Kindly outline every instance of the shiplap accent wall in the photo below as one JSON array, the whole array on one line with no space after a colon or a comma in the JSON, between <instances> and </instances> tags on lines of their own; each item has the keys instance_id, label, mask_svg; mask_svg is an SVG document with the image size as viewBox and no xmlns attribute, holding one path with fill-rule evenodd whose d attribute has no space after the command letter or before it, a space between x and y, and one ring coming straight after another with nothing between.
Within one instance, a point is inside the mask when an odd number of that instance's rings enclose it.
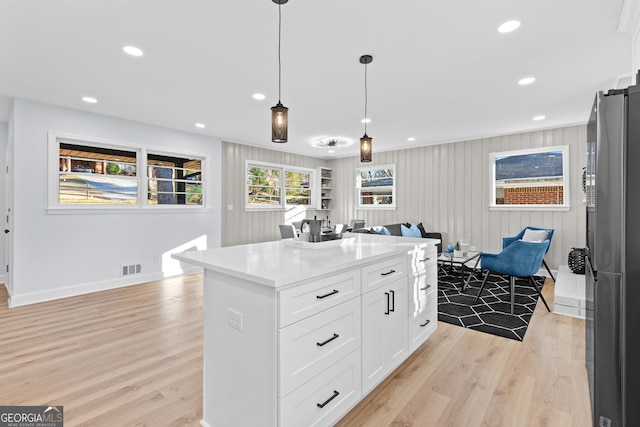
<instances>
[{"instance_id":1,"label":"shiplap accent wall","mask_svg":"<svg viewBox=\"0 0 640 427\"><path fill-rule=\"evenodd\" d=\"M581 183L582 169L585 164L586 136L586 125L541 131L377 153L374 146L373 162L365 165L370 166L392 163L396 164L397 210L356 210L355 169L362 166L358 157L341 158L333 161L328 165L333 168L333 199L332 223L347 223L354 218L364 218L367 225L381 225L402 222L422 222L426 230L443 232L443 244L454 243L457 238L469 238L472 245L485 252L499 252L501 248L501 237L513 235L528 225L555 229L553 241L546 260L552 270L565 263L571 247L584 247L585 211ZM503 151L559 145L569 145L571 211L489 211L489 153Z\"/></svg>"},{"instance_id":2,"label":"shiplap accent wall","mask_svg":"<svg viewBox=\"0 0 640 427\"><path fill-rule=\"evenodd\" d=\"M223 141L222 146L222 229L221 242L222 246L227 246L276 240L280 238L278 224L290 223L289 216L294 215L291 211L287 212L281 210L275 211L245 212L245 160L257 161L278 164L311 168L316 168L322 166L329 166L328 161L316 158ZM305 216L313 217L315 211L308 211ZM300 212L296 215L304 217L305 212ZM228 208L232 206L232 212Z\"/></svg>"}]
</instances>

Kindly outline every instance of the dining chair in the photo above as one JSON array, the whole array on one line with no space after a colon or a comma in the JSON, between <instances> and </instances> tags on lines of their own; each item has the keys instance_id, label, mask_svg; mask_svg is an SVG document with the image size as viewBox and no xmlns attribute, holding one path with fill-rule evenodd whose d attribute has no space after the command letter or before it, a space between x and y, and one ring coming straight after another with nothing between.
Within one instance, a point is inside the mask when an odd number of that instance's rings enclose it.
<instances>
[{"instance_id":1,"label":"dining chair","mask_svg":"<svg viewBox=\"0 0 640 427\"><path fill-rule=\"evenodd\" d=\"M365 220L352 220L351 223L351 229L354 230L364 228L365 224Z\"/></svg>"},{"instance_id":2,"label":"dining chair","mask_svg":"<svg viewBox=\"0 0 640 427\"><path fill-rule=\"evenodd\" d=\"M532 242L520 240L516 240L502 250L499 254L485 253L481 254L481 268L487 270L484 277L483 281L474 303L477 303L484 288L491 272L499 273L509 275L510 289L510 302L511 314L514 315L515 285L515 280L517 277L522 278L526 278L536 291L538 295L542 300L548 311L550 311L549 307L533 277L537 273L541 266L542 261L550 243L548 239L541 242Z\"/></svg>"},{"instance_id":3,"label":"dining chair","mask_svg":"<svg viewBox=\"0 0 640 427\"><path fill-rule=\"evenodd\" d=\"M337 234L341 234L347 231L347 225L345 224L335 224L335 228L334 232Z\"/></svg>"},{"instance_id":4,"label":"dining chair","mask_svg":"<svg viewBox=\"0 0 640 427\"><path fill-rule=\"evenodd\" d=\"M281 239L292 238L296 237L296 231L294 225L280 224L279 226L281 237Z\"/></svg>"},{"instance_id":5,"label":"dining chair","mask_svg":"<svg viewBox=\"0 0 640 427\"><path fill-rule=\"evenodd\" d=\"M554 233L554 229L542 228L530 226L527 226L516 235L511 237L503 237L503 249L508 246L516 240L533 241L538 241L549 240L549 246L545 252L548 252ZM546 269L553 281L555 282L555 278L543 257L542 264Z\"/></svg>"}]
</instances>

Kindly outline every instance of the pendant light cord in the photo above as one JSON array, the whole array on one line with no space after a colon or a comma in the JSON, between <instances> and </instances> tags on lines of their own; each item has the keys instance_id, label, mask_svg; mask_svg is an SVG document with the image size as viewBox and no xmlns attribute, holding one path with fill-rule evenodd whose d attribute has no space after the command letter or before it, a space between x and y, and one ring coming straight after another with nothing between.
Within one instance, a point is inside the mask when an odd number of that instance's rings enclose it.
<instances>
[{"instance_id":1,"label":"pendant light cord","mask_svg":"<svg viewBox=\"0 0 640 427\"><path fill-rule=\"evenodd\" d=\"M281 97L281 4L278 4L279 12L278 38L278 60L279 86L278 103L280 103Z\"/></svg>"},{"instance_id":2,"label":"pendant light cord","mask_svg":"<svg viewBox=\"0 0 640 427\"><path fill-rule=\"evenodd\" d=\"M369 64L365 64L365 75L364 79L365 99L365 115L364 119L365 129L365 136L367 132L367 124L368 120L367 111L368 98L367 81L367 65Z\"/></svg>"}]
</instances>

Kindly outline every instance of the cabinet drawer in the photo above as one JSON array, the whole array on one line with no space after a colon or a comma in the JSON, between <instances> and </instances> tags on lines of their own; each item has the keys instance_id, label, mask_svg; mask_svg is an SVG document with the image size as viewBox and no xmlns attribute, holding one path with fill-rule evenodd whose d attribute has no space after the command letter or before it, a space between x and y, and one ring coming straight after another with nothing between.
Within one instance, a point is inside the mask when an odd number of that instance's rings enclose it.
<instances>
[{"instance_id":1,"label":"cabinet drawer","mask_svg":"<svg viewBox=\"0 0 640 427\"><path fill-rule=\"evenodd\" d=\"M360 295L360 271L356 270L330 276L278 292L279 310L279 327L283 327L325 310Z\"/></svg>"},{"instance_id":2,"label":"cabinet drawer","mask_svg":"<svg viewBox=\"0 0 640 427\"><path fill-rule=\"evenodd\" d=\"M416 249L409 254L409 274L418 274L424 271L428 268L437 264L437 246L427 246Z\"/></svg>"},{"instance_id":3,"label":"cabinet drawer","mask_svg":"<svg viewBox=\"0 0 640 427\"><path fill-rule=\"evenodd\" d=\"M409 316L417 316L423 312L426 308L429 298L437 298L437 265L432 265L420 274L409 277L409 288L410 292L409 297Z\"/></svg>"},{"instance_id":4,"label":"cabinet drawer","mask_svg":"<svg viewBox=\"0 0 640 427\"><path fill-rule=\"evenodd\" d=\"M353 406L361 399L360 351L356 350L314 378L286 397L279 400L279 426L287 427L312 426L316 427L333 425Z\"/></svg>"},{"instance_id":5,"label":"cabinet drawer","mask_svg":"<svg viewBox=\"0 0 640 427\"><path fill-rule=\"evenodd\" d=\"M401 277L407 277L407 256L399 256L368 266L362 268L362 292L363 294L378 288L399 279Z\"/></svg>"},{"instance_id":6,"label":"cabinet drawer","mask_svg":"<svg viewBox=\"0 0 640 427\"><path fill-rule=\"evenodd\" d=\"M356 298L279 330L279 344L280 348L279 369L279 396L284 397L298 387L323 371L348 354L359 348L361 344L361 310L360 301Z\"/></svg>"},{"instance_id":7,"label":"cabinet drawer","mask_svg":"<svg viewBox=\"0 0 640 427\"><path fill-rule=\"evenodd\" d=\"M428 296L427 306L425 310L414 318L410 320L409 329L409 349L410 353L414 352L418 347L424 343L437 328L437 293L434 293Z\"/></svg>"}]
</instances>

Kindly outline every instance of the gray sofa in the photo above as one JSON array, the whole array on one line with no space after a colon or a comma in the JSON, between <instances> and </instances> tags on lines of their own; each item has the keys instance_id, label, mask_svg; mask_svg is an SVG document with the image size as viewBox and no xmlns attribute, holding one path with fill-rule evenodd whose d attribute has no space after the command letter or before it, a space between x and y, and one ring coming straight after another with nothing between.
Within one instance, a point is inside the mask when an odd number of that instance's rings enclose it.
<instances>
[{"instance_id":1,"label":"gray sofa","mask_svg":"<svg viewBox=\"0 0 640 427\"><path fill-rule=\"evenodd\" d=\"M420 231L422 238L430 238L439 239L440 243L437 245L439 255L442 251L442 234L439 232L427 232L423 227L422 223L418 223L417 226ZM411 228L412 223L398 223L385 225L383 227L388 231L390 235L397 236L402 236L402 229L401 225L405 225L407 228ZM364 227L366 228L356 229L352 232L360 233L379 234L373 229L376 227Z\"/></svg>"}]
</instances>

